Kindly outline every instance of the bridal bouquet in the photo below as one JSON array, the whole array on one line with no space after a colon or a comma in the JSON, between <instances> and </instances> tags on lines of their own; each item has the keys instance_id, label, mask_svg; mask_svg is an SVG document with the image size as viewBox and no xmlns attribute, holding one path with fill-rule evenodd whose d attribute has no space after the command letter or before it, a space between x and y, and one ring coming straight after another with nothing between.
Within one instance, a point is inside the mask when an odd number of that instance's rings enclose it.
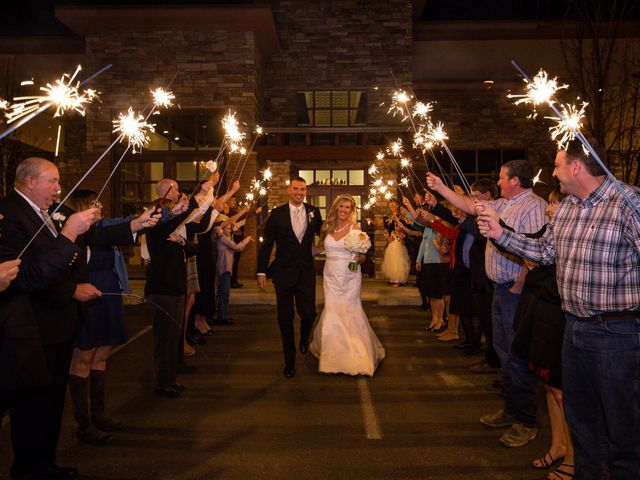
<instances>
[{"instance_id":1,"label":"bridal bouquet","mask_svg":"<svg viewBox=\"0 0 640 480\"><path fill-rule=\"evenodd\" d=\"M349 265L349 270L353 272L357 272L358 266L357 255L367 252L371 246L371 242L367 234L358 230L351 230L344 238L344 245L347 250L352 253L352 259Z\"/></svg>"}]
</instances>

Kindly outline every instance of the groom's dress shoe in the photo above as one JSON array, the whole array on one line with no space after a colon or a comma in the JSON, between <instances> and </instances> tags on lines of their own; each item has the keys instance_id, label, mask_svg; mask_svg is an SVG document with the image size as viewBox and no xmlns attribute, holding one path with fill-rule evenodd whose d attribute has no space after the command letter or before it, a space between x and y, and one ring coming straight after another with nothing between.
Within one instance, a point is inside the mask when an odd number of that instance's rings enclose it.
<instances>
[{"instance_id":1,"label":"groom's dress shoe","mask_svg":"<svg viewBox=\"0 0 640 480\"><path fill-rule=\"evenodd\" d=\"M47 474L47 479L52 480L73 480L78 477L78 473L77 469L70 467L60 467L56 465L52 465L48 467Z\"/></svg>"},{"instance_id":2,"label":"groom's dress shoe","mask_svg":"<svg viewBox=\"0 0 640 480\"><path fill-rule=\"evenodd\" d=\"M291 378L295 376L295 368L293 367L285 367L283 372L283 376L286 378Z\"/></svg>"},{"instance_id":3,"label":"groom's dress shoe","mask_svg":"<svg viewBox=\"0 0 640 480\"><path fill-rule=\"evenodd\" d=\"M303 342L301 341L299 345L299 349L302 354L306 354L308 351L308 344L307 342Z\"/></svg>"}]
</instances>

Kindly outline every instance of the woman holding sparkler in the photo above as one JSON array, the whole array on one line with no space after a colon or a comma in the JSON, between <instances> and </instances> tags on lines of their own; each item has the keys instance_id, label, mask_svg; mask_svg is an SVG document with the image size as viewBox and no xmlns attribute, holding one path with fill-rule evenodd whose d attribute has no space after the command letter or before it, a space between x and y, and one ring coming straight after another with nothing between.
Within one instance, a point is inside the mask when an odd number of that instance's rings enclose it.
<instances>
[{"instance_id":1,"label":"woman holding sparkler","mask_svg":"<svg viewBox=\"0 0 640 480\"><path fill-rule=\"evenodd\" d=\"M107 360L114 346L126 343L127 339L122 300L117 294L130 292L126 268L121 251L116 247L91 247L87 252L90 283L103 292L117 295L105 295L89 304L89 322L85 325L81 321L76 330L69 380L69 390L75 419L78 425L75 435L78 440L84 443L102 445L111 441L111 436L102 432L120 431L124 424L105 415L105 383ZM92 207L99 208L99 216L95 218L97 224L105 225L131 221L132 217L106 220L102 218L102 205L96 201L97 193L92 191L79 189L74 192L67 202L69 207L76 211L82 211Z\"/></svg>"}]
</instances>

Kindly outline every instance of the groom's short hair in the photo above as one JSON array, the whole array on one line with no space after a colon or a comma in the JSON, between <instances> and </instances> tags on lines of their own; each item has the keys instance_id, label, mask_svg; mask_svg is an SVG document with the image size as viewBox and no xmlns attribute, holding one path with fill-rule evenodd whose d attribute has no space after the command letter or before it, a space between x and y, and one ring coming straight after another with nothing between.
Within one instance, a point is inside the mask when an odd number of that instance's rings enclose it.
<instances>
[{"instance_id":1,"label":"groom's short hair","mask_svg":"<svg viewBox=\"0 0 640 480\"><path fill-rule=\"evenodd\" d=\"M299 176L295 176L295 177L290 178L290 183L292 183L294 181L301 182L306 184L306 180L303 178Z\"/></svg>"}]
</instances>

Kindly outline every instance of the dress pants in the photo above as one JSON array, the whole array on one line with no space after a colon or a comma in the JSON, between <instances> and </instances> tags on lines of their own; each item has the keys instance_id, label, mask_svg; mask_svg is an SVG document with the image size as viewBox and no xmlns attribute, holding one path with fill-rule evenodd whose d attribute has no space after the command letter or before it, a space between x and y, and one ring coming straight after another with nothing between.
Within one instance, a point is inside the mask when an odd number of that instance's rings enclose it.
<instances>
[{"instance_id":1,"label":"dress pants","mask_svg":"<svg viewBox=\"0 0 640 480\"><path fill-rule=\"evenodd\" d=\"M44 427L46 423L46 398L48 398L49 385L3 392L0 395L3 399L3 407L9 411L11 435L14 457L10 473L12 478L28 478L36 476L36 471L44 471L47 465L45 457L40 454L44 451Z\"/></svg>"},{"instance_id":2,"label":"dress pants","mask_svg":"<svg viewBox=\"0 0 640 480\"><path fill-rule=\"evenodd\" d=\"M277 301L278 323L281 333L285 365L290 368L295 368L296 347L294 326L293 322L295 315L294 305L301 319L300 336L301 341L307 342L316 317L315 302L315 271L301 273L297 283L291 284L291 278L282 282L274 281Z\"/></svg>"},{"instance_id":3,"label":"dress pants","mask_svg":"<svg viewBox=\"0 0 640 480\"><path fill-rule=\"evenodd\" d=\"M148 298L157 305L154 309L153 322L154 356L154 380L156 389L165 389L176 382L177 366L179 359L179 350L183 337L183 328L185 304L185 295L181 296L149 294Z\"/></svg>"}]
</instances>

